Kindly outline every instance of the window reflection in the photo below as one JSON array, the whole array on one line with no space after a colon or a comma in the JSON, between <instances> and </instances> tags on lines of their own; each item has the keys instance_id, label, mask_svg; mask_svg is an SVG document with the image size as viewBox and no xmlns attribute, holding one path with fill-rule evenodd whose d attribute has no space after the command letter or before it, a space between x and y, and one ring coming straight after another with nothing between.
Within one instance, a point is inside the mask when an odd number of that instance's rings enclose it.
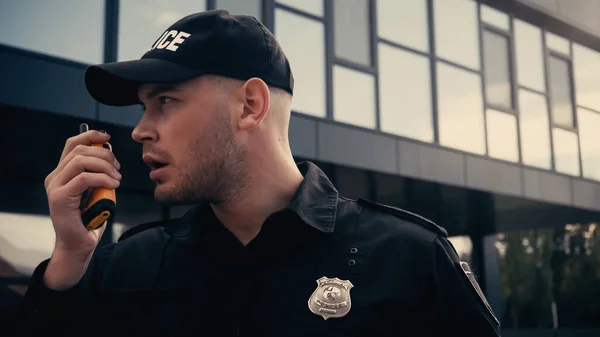
<instances>
[{"instance_id":1,"label":"window reflection","mask_svg":"<svg viewBox=\"0 0 600 337\"><path fill-rule=\"evenodd\" d=\"M119 2L118 57L118 61L138 59L142 57L144 53L148 51L153 44L169 26L185 16L194 13L206 10L206 1L188 0L173 0L169 1L161 0L128 0Z\"/></svg>"},{"instance_id":2,"label":"window reflection","mask_svg":"<svg viewBox=\"0 0 600 337\"><path fill-rule=\"evenodd\" d=\"M477 2L469 0L434 0L434 18L436 54L440 57L467 67L480 70L479 41L478 31L479 23L477 17Z\"/></svg>"},{"instance_id":3,"label":"window reflection","mask_svg":"<svg viewBox=\"0 0 600 337\"><path fill-rule=\"evenodd\" d=\"M456 250L461 261L471 264L472 260L472 251L473 247L472 242L469 236L453 236L448 238Z\"/></svg>"},{"instance_id":4,"label":"window reflection","mask_svg":"<svg viewBox=\"0 0 600 337\"><path fill-rule=\"evenodd\" d=\"M323 16L323 0L275 0L278 2L286 5L317 16Z\"/></svg>"},{"instance_id":5,"label":"window reflection","mask_svg":"<svg viewBox=\"0 0 600 337\"><path fill-rule=\"evenodd\" d=\"M355 125L367 128L375 128L376 124L375 115L375 97L374 78L372 75L360 72L336 65L333 67L334 115L334 119L338 121Z\"/></svg>"},{"instance_id":6,"label":"window reflection","mask_svg":"<svg viewBox=\"0 0 600 337\"><path fill-rule=\"evenodd\" d=\"M322 23L317 21L298 16L281 9L275 9L275 35L289 60L295 81L294 96L292 107L294 111L320 117L326 117L325 78L324 28Z\"/></svg>"},{"instance_id":7,"label":"window reflection","mask_svg":"<svg viewBox=\"0 0 600 337\"><path fill-rule=\"evenodd\" d=\"M502 35L486 30L484 30L483 35L484 66L486 93L486 104L504 107L508 109L512 109L512 103L511 82L509 76L509 59L508 38Z\"/></svg>"},{"instance_id":8,"label":"window reflection","mask_svg":"<svg viewBox=\"0 0 600 337\"><path fill-rule=\"evenodd\" d=\"M378 37L425 52L429 51L427 4L425 0L400 1L396 0L379 0L376 2L377 10L377 21Z\"/></svg>"},{"instance_id":9,"label":"window reflection","mask_svg":"<svg viewBox=\"0 0 600 337\"><path fill-rule=\"evenodd\" d=\"M510 25L509 16L505 13L491 7L481 4L481 20L486 23L502 29L506 31L510 30Z\"/></svg>"},{"instance_id":10,"label":"window reflection","mask_svg":"<svg viewBox=\"0 0 600 337\"><path fill-rule=\"evenodd\" d=\"M486 118L488 147L489 155L494 158L515 162L519 160L516 116L511 114L491 109L488 109Z\"/></svg>"},{"instance_id":11,"label":"window reflection","mask_svg":"<svg viewBox=\"0 0 600 337\"><path fill-rule=\"evenodd\" d=\"M227 10L230 14L235 15L247 15L254 16L257 20L262 21L262 0L246 0L242 1L236 0L216 0L216 8L221 9Z\"/></svg>"},{"instance_id":12,"label":"window reflection","mask_svg":"<svg viewBox=\"0 0 600 337\"><path fill-rule=\"evenodd\" d=\"M14 213L0 212L0 261L5 267L0 277L30 277L39 263L50 257L54 248L55 238L55 232L50 217L45 215L35 215Z\"/></svg>"},{"instance_id":13,"label":"window reflection","mask_svg":"<svg viewBox=\"0 0 600 337\"><path fill-rule=\"evenodd\" d=\"M581 108L578 108L578 125L580 141L580 148L582 160L582 169L584 177L600 181L600 142L598 139L598 133L600 129L600 113L595 112Z\"/></svg>"},{"instance_id":14,"label":"window reflection","mask_svg":"<svg viewBox=\"0 0 600 337\"><path fill-rule=\"evenodd\" d=\"M550 95L552 116L553 123L561 126L574 127L573 104L572 97L570 69L570 63L567 61L558 57L550 56L548 60L549 62Z\"/></svg>"},{"instance_id":15,"label":"window reflection","mask_svg":"<svg viewBox=\"0 0 600 337\"><path fill-rule=\"evenodd\" d=\"M429 58L380 43L379 48L379 98L381 131L429 142L433 142L433 134L430 75Z\"/></svg>"},{"instance_id":16,"label":"window reflection","mask_svg":"<svg viewBox=\"0 0 600 337\"><path fill-rule=\"evenodd\" d=\"M369 20L369 8L367 0L334 0L333 2L335 43L334 47L336 56L342 58L358 63L369 66L371 65L371 58Z\"/></svg>"},{"instance_id":17,"label":"window reflection","mask_svg":"<svg viewBox=\"0 0 600 337\"><path fill-rule=\"evenodd\" d=\"M438 106L440 143L445 146L479 154L485 154L485 144L481 82L479 75L438 62L437 66L438 88Z\"/></svg>"},{"instance_id":18,"label":"window reflection","mask_svg":"<svg viewBox=\"0 0 600 337\"><path fill-rule=\"evenodd\" d=\"M575 83L577 104L600 112L600 75L600 52L582 46L574 43L573 46L573 56L574 78Z\"/></svg>"},{"instance_id":19,"label":"window reflection","mask_svg":"<svg viewBox=\"0 0 600 337\"><path fill-rule=\"evenodd\" d=\"M552 50L559 52L565 55L570 55L570 50L569 41L566 39L557 35L547 32L545 33L546 43L547 47Z\"/></svg>"},{"instance_id":20,"label":"window reflection","mask_svg":"<svg viewBox=\"0 0 600 337\"><path fill-rule=\"evenodd\" d=\"M503 328L551 328L553 323L552 312L552 304L556 305L559 327L599 327L600 323L597 319L600 315L600 296L593 296L600 291L600 274L596 272L600 262L600 230L595 222L590 224L569 224L557 229L534 229L516 232L499 233L496 245L500 260L500 280L502 288L502 311L500 315Z\"/></svg>"},{"instance_id":21,"label":"window reflection","mask_svg":"<svg viewBox=\"0 0 600 337\"><path fill-rule=\"evenodd\" d=\"M553 128L553 140L555 163L555 171L576 176L580 175L578 137L576 133L557 128Z\"/></svg>"},{"instance_id":22,"label":"window reflection","mask_svg":"<svg viewBox=\"0 0 600 337\"><path fill-rule=\"evenodd\" d=\"M4 29L0 29L0 43L41 53L85 63L101 63L103 58L104 16L104 0L98 0L81 1L77 0L57 0L53 1L39 0L30 0L26 1L0 1L0 21Z\"/></svg>"},{"instance_id":23,"label":"window reflection","mask_svg":"<svg viewBox=\"0 0 600 337\"><path fill-rule=\"evenodd\" d=\"M550 138L548 114L547 110L546 97L529 91L522 88L519 92L519 114L522 162L528 165L547 169L551 169L551 159Z\"/></svg>"},{"instance_id":24,"label":"window reflection","mask_svg":"<svg viewBox=\"0 0 600 337\"><path fill-rule=\"evenodd\" d=\"M540 92L545 92L545 80L541 29L525 22L514 19L515 54L518 84Z\"/></svg>"}]
</instances>

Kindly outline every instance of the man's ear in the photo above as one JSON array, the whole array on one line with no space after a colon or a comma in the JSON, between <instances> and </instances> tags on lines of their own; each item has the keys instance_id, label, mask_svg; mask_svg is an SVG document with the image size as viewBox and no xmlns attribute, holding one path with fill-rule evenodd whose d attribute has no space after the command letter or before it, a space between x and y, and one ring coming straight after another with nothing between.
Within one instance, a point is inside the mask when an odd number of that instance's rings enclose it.
<instances>
[{"instance_id":1,"label":"man's ear","mask_svg":"<svg viewBox=\"0 0 600 337\"><path fill-rule=\"evenodd\" d=\"M260 125L268 112L270 104L270 93L267 84L259 78L251 78L245 82L241 89L243 98L243 105L244 103L243 112L237 126L243 130L249 130Z\"/></svg>"}]
</instances>

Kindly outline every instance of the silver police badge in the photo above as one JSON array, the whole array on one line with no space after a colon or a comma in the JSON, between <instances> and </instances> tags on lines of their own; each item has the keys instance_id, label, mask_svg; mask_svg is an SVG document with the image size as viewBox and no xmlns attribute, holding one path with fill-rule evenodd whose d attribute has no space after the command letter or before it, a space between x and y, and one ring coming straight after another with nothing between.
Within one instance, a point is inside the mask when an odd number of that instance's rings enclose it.
<instances>
[{"instance_id":1,"label":"silver police badge","mask_svg":"<svg viewBox=\"0 0 600 337\"><path fill-rule=\"evenodd\" d=\"M331 317L336 318L343 317L350 311L351 307L350 291L353 286L351 282L347 280L343 280L336 278L322 277L316 281L318 285L317 287L309 299L308 304L310 310L315 314L321 316L326 320Z\"/></svg>"}]
</instances>

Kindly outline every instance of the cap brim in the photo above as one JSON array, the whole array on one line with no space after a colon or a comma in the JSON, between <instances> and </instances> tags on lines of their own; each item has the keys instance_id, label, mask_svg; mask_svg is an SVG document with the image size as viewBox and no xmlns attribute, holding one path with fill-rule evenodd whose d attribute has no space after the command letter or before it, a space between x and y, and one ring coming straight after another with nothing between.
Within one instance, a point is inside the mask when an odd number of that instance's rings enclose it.
<instances>
[{"instance_id":1,"label":"cap brim","mask_svg":"<svg viewBox=\"0 0 600 337\"><path fill-rule=\"evenodd\" d=\"M202 75L203 73L188 67L165 60L150 58L120 62L115 62L98 65L94 65L87 68L85 72L85 84L88 91L94 99L103 104L113 106L125 106L137 104L140 102L138 98L138 89L141 84L146 83L164 83L181 81Z\"/></svg>"}]
</instances>

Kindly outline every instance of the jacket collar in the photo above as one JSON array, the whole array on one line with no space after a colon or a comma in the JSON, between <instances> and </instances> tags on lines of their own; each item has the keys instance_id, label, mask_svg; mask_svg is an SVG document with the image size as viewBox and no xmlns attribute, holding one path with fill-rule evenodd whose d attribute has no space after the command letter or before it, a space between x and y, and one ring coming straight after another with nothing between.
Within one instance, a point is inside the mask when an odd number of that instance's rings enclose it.
<instances>
[{"instance_id":1,"label":"jacket collar","mask_svg":"<svg viewBox=\"0 0 600 337\"><path fill-rule=\"evenodd\" d=\"M338 198L338 191L322 170L311 162L302 162L297 165L304 178L294 196L288 204L283 210L289 210L296 214L306 224L324 233L331 233L334 231L337 212ZM166 229L173 235L178 236L186 236L195 231L194 227L200 224L200 226L210 226L208 222L218 221L208 204L198 204L190 210L180 219Z\"/></svg>"}]
</instances>

